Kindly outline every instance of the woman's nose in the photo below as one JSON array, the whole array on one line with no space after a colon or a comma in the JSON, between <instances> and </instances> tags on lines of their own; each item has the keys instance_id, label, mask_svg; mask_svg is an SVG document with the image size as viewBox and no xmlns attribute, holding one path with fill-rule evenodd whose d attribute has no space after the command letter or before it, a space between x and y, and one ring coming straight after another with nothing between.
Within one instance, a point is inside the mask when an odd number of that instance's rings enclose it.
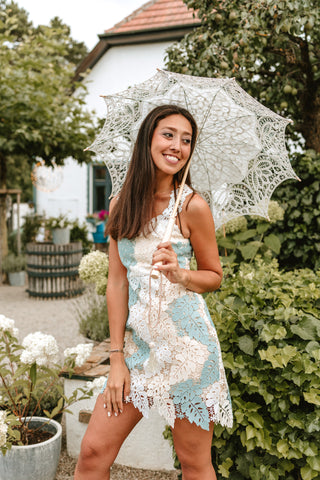
<instances>
[{"instance_id":1,"label":"woman's nose","mask_svg":"<svg viewBox=\"0 0 320 480\"><path fill-rule=\"evenodd\" d=\"M178 151L180 151L181 147L181 139L178 137L173 137L172 140L170 147L172 149Z\"/></svg>"}]
</instances>

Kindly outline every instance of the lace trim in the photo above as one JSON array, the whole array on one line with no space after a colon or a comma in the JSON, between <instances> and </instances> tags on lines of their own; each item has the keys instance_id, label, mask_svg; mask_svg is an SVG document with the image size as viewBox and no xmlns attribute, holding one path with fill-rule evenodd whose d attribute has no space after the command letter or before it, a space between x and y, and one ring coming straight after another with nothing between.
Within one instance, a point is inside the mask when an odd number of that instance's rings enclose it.
<instances>
[{"instance_id":1,"label":"lace trim","mask_svg":"<svg viewBox=\"0 0 320 480\"><path fill-rule=\"evenodd\" d=\"M159 218L160 217L164 219L169 219L173 211L175 203L175 199L174 190L171 191L169 203L167 207L165 209L158 217ZM183 188L183 190L178 209L179 213L181 213L183 205L188 195L194 191L189 187L189 186L185 184Z\"/></svg>"}]
</instances>

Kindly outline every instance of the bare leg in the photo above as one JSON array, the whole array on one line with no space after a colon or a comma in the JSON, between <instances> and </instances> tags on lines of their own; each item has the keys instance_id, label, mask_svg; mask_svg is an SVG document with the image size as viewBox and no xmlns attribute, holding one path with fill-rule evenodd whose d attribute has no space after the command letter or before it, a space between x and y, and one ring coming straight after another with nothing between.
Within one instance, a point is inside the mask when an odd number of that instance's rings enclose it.
<instances>
[{"instance_id":1,"label":"bare leg","mask_svg":"<svg viewBox=\"0 0 320 480\"><path fill-rule=\"evenodd\" d=\"M172 430L175 449L181 464L183 480L217 480L217 478L211 460L211 447L214 424L210 422L210 429L208 432L185 419L176 419L174 427Z\"/></svg>"},{"instance_id":2,"label":"bare leg","mask_svg":"<svg viewBox=\"0 0 320 480\"><path fill-rule=\"evenodd\" d=\"M134 427L142 417L142 414L134 407L132 403L124 404L123 412L116 417L115 415L108 417L107 412L103 405L104 401L102 395L99 395L87 429L81 445L81 450L75 472L74 480L110 480L110 469L123 442Z\"/></svg>"}]
</instances>

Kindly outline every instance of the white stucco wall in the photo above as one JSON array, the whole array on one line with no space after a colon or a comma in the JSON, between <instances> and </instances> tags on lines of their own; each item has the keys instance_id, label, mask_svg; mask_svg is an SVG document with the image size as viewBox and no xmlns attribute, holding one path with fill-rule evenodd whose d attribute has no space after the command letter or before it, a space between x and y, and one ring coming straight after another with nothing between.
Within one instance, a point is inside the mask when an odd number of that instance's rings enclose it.
<instances>
[{"instance_id":1,"label":"white stucco wall","mask_svg":"<svg viewBox=\"0 0 320 480\"><path fill-rule=\"evenodd\" d=\"M88 90L86 101L89 110L94 110L99 117L105 116L106 112L105 104L100 95L112 94L123 90L130 86L145 80L156 73L156 69L164 66L165 50L170 46L172 42L158 42L160 43L117 46L110 48L93 68L85 80ZM80 222L84 221L87 213L91 212L92 200L92 188L87 193L88 185L88 166L79 166L76 161L69 159L63 170L64 179L62 185L54 192L49 193L37 191L36 198L36 204L37 212L44 213L48 216L54 216L64 212L72 219L77 218Z\"/></svg>"},{"instance_id":2,"label":"white stucco wall","mask_svg":"<svg viewBox=\"0 0 320 480\"><path fill-rule=\"evenodd\" d=\"M172 42L158 42L160 43L117 46L110 48L93 68L89 75L86 77L85 82L89 91L87 98L88 105L96 111L99 117L104 116L106 112L105 102L100 96L119 92L127 88L131 85L139 83L147 79L156 73L157 68L164 68L164 62L165 52Z\"/></svg>"},{"instance_id":3,"label":"white stucco wall","mask_svg":"<svg viewBox=\"0 0 320 480\"><path fill-rule=\"evenodd\" d=\"M36 197L37 213L43 214L47 217L53 216L57 216L62 213L67 215L70 220L78 219L80 222L84 221L87 210L87 174L88 168L86 164L80 165L77 162L70 158L65 161L65 165L63 168L63 181L61 186L54 192L44 192L37 190L36 193Z\"/></svg>"}]
</instances>

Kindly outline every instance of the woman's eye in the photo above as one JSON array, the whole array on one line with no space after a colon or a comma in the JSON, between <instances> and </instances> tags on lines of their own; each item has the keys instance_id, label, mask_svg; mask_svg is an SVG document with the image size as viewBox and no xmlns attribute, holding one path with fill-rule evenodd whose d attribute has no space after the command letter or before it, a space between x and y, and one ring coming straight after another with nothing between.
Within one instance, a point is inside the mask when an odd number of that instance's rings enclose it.
<instances>
[{"instance_id":1,"label":"woman's eye","mask_svg":"<svg viewBox=\"0 0 320 480\"><path fill-rule=\"evenodd\" d=\"M191 139L183 139L183 141L184 143L189 145L191 143Z\"/></svg>"},{"instance_id":2,"label":"woman's eye","mask_svg":"<svg viewBox=\"0 0 320 480\"><path fill-rule=\"evenodd\" d=\"M165 131L164 136L168 138L172 138L173 136L173 134L168 132L166 132Z\"/></svg>"}]
</instances>

